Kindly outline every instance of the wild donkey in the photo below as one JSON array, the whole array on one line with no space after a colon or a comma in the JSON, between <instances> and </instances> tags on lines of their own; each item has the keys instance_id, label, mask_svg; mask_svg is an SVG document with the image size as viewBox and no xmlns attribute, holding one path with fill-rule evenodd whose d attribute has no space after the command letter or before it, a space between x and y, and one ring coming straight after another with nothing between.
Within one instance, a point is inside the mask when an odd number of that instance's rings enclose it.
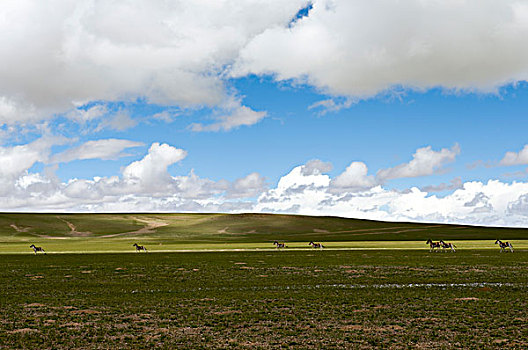
<instances>
[{"instance_id":1,"label":"wild donkey","mask_svg":"<svg viewBox=\"0 0 528 350\"><path fill-rule=\"evenodd\" d=\"M279 243L278 241L274 241L274 243L272 244L276 245L276 247L277 249L286 248L286 247L285 243Z\"/></svg>"},{"instance_id":2,"label":"wild donkey","mask_svg":"<svg viewBox=\"0 0 528 350\"><path fill-rule=\"evenodd\" d=\"M445 249L451 249L451 252L456 252L455 248L457 247L455 245L451 243L447 243L442 240L441 239L439 243L441 244L443 251L445 251Z\"/></svg>"},{"instance_id":3,"label":"wild donkey","mask_svg":"<svg viewBox=\"0 0 528 350\"><path fill-rule=\"evenodd\" d=\"M42 247L37 247L33 244L29 247L33 249L35 254L37 254L37 252L41 252L45 254L46 254L46 253Z\"/></svg>"},{"instance_id":4,"label":"wild donkey","mask_svg":"<svg viewBox=\"0 0 528 350\"><path fill-rule=\"evenodd\" d=\"M437 249L441 248L441 243L439 242L434 242L430 239L428 239L426 243L430 245L430 252L436 251L434 250Z\"/></svg>"},{"instance_id":5,"label":"wild donkey","mask_svg":"<svg viewBox=\"0 0 528 350\"><path fill-rule=\"evenodd\" d=\"M136 247L136 252L140 252L142 250L146 252L147 252L147 249L143 246L139 245L136 243L135 243L132 245Z\"/></svg>"},{"instance_id":6,"label":"wild donkey","mask_svg":"<svg viewBox=\"0 0 528 350\"><path fill-rule=\"evenodd\" d=\"M506 248L509 248L512 253L514 252L513 247L510 242L503 242L499 240L496 240L495 244L499 244L500 248L500 252L502 253Z\"/></svg>"},{"instance_id":7,"label":"wild donkey","mask_svg":"<svg viewBox=\"0 0 528 350\"><path fill-rule=\"evenodd\" d=\"M308 244L310 245L314 248L324 249L323 248L325 247L320 243L315 243L312 241Z\"/></svg>"}]
</instances>

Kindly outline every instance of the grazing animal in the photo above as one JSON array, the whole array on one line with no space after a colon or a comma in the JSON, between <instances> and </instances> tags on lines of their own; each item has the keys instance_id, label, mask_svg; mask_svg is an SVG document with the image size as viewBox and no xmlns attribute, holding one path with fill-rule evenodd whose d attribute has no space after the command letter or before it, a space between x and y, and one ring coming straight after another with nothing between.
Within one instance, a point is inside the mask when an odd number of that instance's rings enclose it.
<instances>
[{"instance_id":1,"label":"grazing animal","mask_svg":"<svg viewBox=\"0 0 528 350\"><path fill-rule=\"evenodd\" d=\"M441 247L441 243L439 242L434 242L430 239L428 239L426 243L430 245L430 252L436 251L435 250L436 249L442 248Z\"/></svg>"},{"instance_id":2,"label":"grazing animal","mask_svg":"<svg viewBox=\"0 0 528 350\"><path fill-rule=\"evenodd\" d=\"M514 252L512 244L508 242L503 242L500 240L496 240L495 244L499 244L500 248L500 252L502 253L506 248L509 248L512 253Z\"/></svg>"},{"instance_id":3,"label":"grazing animal","mask_svg":"<svg viewBox=\"0 0 528 350\"><path fill-rule=\"evenodd\" d=\"M41 252L45 254L46 254L46 253L42 247L37 247L33 244L29 247L33 249L35 254L37 254L37 252Z\"/></svg>"},{"instance_id":4,"label":"grazing animal","mask_svg":"<svg viewBox=\"0 0 528 350\"><path fill-rule=\"evenodd\" d=\"M140 252L142 250L146 252L147 252L147 249L143 246L141 246L136 243L135 243L132 245L136 247L136 252Z\"/></svg>"},{"instance_id":5,"label":"grazing animal","mask_svg":"<svg viewBox=\"0 0 528 350\"><path fill-rule=\"evenodd\" d=\"M276 247L277 249L286 248L286 247L285 243L279 243L278 241L274 241L274 243L272 244L276 245Z\"/></svg>"},{"instance_id":6,"label":"grazing animal","mask_svg":"<svg viewBox=\"0 0 528 350\"><path fill-rule=\"evenodd\" d=\"M451 252L456 252L455 248L457 247L455 245L451 243L447 243L442 240L441 239L439 243L441 244L443 251L445 251L445 249L451 249Z\"/></svg>"},{"instance_id":7,"label":"grazing animal","mask_svg":"<svg viewBox=\"0 0 528 350\"><path fill-rule=\"evenodd\" d=\"M320 243L315 243L312 241L308 244L314 248L324 249L323 248L325 247Z\"/></svg>"}]
</instances>

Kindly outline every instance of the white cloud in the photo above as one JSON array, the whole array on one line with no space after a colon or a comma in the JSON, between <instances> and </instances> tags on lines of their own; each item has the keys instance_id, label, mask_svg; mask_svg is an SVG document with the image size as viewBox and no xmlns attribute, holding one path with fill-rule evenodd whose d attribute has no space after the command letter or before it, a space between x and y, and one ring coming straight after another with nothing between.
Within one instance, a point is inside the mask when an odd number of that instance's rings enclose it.
<instances>
[{"instance_id":1,"label":"white cloud","mask_svg":"<svg viewBox=\"0 0 528 350\"><path fill-rule=\"evenodd\" d=\"M243 2L228 0L197 2L169 2L161 0L142 0L127 2L53 0L45 3L37 0L4 0L0 14L0 44L2 51L0 58L0 123L17 123L49 118L58 113L63 113L93 101L134 101L139 97L150 103L185 107L199 105L216 106L222 104L231 95L226 91L224 71L238 56L240 50L254 37L268 28L276 26L287 26L290 20L307 1L252 0Z\"/></svg>"},{"instance_id":2,"label":"white cloud","mask_svg":"<svg viewBox=\"0 0 528 350\"><path fill-rule=\"evenodd\" d=\"M259 212L292 213L311 215L328 215L377 220L427 222L450 223L496 226L528 226L528 183L516 182L510 184L491 179L487 183L477 182L468 182L461 184L459 189L444 197L431 196L426 192L414 187L407 191L391 190L376 186L357 191L333 191L331 185L337 178L330 180L327 175L313 175L307 178L300 173L300 167L296 167L291 172L280 179L278 185L260 196L253 210ZM362 170L357 172L363 175L366 173ZM355 165L359 170L363 167Z\"/></svg>"},{"instance_id":3,"label":"white cloud","mask_svg":"<svg viewBox=\"0 0 528 350\"><path fill-rule=\"evenodd\" d=\"M505 183L497 180L465 182L454 180L450 183L458 188L446 196L439 197L414 187L404 191L391 190L375 184L373 177L368 175L366 165L360 162L354 162L341 174L333 178L323 173L330 168L329 164L318 161L312 161L296 167L280 179L275 187L267 189L264 179L259 173L253 173L231 182L224 180L216 181L199 177L193 170L187 175L170 175L169 166L185 159L186 151L166 144L153 143L145 156L124 168L121 176L97 177L90 179L71 179L62 183L51 171L29 172L33 164L40 159L49 159L50 146L61 142L50 138L39 140L27 145L0 149L0 160L11 166L2 169L0 173L0 211L122 212L126 211L177 212L181 211L202 212L261 212L294 213L312 215L329 215L379 220L433 222L504 226L528 226L528 182ZM258 199L249 201L253 196Z\"/></svg>"},{"instance_id":4,"label":"white cloud","mask_svg":"<svg viewBox=\"0 0 528 350\"><path fill-rule=\"evenodd\" d=\"M0 95L0 125L5 124L12 124L16 122L25 123L37 122L39 119L36 115L35 107L30 105L26 102L17 102L14 98Z\"/></svg>"},{"instance_id":5,"label":"white cloud","mask_svg":"<svg viewBox=\"0 0 528 350\"><path fill-rule=\"evenodd\" d=\"M292 208L302 208L304 214L314 214L318 212L319 203L331 197L326 190L330 183L331 178L327 175L319 173L306 175L303 174L303 166L297 166L279 180L277 186L260 195L254 209L255 211L274 212L286 212Z\"/></svg>"},{"instance_id":6,"label":"white cloud","mask_svg":"<svg viewBox=\"0 0 528 350\"><path fill-rule=\"evenodd\" d=\"M376 177L379 181L384 182L391 179L417 177L431 175L439 172L446 163L453 162L461 150L457 143L450 149L444 148L439 151L432 150L431 146L420 148L413 154L413 159L408 163L401 164L395 167L386 169L382 169L378 171Z\"/></svg>"},{"instance_id":7,"label":"white cloud","mask_svg":"<svg viewBox=\"0 0 528 350\"><path fill-rule=\"evenodd\" d=\"M226 82L233 77L244 77L251 74L270 74L278 80L291 80L309 83L333 96L309 106L324 113L349 107L353 101L402 87L421 90L437 87L448 89L493 92L501 85L528 79L528 49L524 39L528 36L527 4L514 0L425 1L417 0L383 3L372 1L314 0L308 15L291 23L292 17L310 1L251 0L243 1L168 2L161 0L142 0L126 2L54 0L50 3L36 0L3 0L0 15L0 45L3 49L0 59L0 124L33 123L62 113L80 123L110 118L103 126L123 130L136 124L127 114L109 115L102 105L107 102L133 102L139 99L148 103L183 108L205 106L224 111L210 124L192 124L191 129L197 131L233 130L241 126L254 124L266 117L266 111L257 111L240 103L231 109L224 107L239 95ZM80 111L76 109L95 102L101 105Z\"/></svg>"},{"instance_id":8,"label":"white cloud","mask_svg":"<svg viewBox=\"0 0 528 350\"><path fill-rule=\"evenodd\" d=\"M324 162L318 159L314 159L309 161L304 165L302 166L301 171L302 175L306 176L311 175L317 175L329 172L331 171L333 167L331 163L327 162Z\"/></svg>"},{"instance_id":9,"label":"white cloud","mask_svg":"<svg viewBox=\"0 0 528 350\"><path fill-rule=\"evenodd\" d=\"M63 163L70 162L74 160L94 159L111 160L130 155L123 153L124 149L141 146L143 145L143 143L119 139L102 139L100 140L96 140L88 141L77 147L69 149L53 156L51 160L52 163Z\"/></svg>"},{"instance_id":10,"label":"white cloud","mask_svg":"<svg viewBox=\"0 0 528 350\"><path fill-rule=\"evenodd\" d=\"M254 197L267 189L264 179L259 173L253 173L232 182L224 180L215 181L197 176L193 170L187 175L172 176L169 172L168 167L186 158L187 152L167 144L153 143L144 157L131 163L123 169L122 176L98 177L91 179L71 179L62 183L54 174L52 169L48 168L40 173L27 172L38 159L47 159L51 145L58 143L50 140L40 140L28 145L0 149L0 159L12 166L0 174L0 210L13 211L64 211L68 212L85 211L97 212L112 211L162 211L166 212L185 211L217 212L222 210L239 211L247 209L251 205L243 198ZM100 140L93 143L94 149L85 144L59 155L58 159L66 160L80 158L109 157L113 154L119 155L123 149L136 143L124 140ZM106 143L114 151L106 153L99 147Z\"/></svg>"},{"instance_id":11,"label":"white cloud","mask_svg":"<svg viewBox=\"0 0 528 350\"><path fill-rule=\"evenodd\" d=\"M499 163L499 165L506 166L519 165L523 165L528 164L528 145L525 145L523 149L517 153L518 152L511 152L513 151L506 152L506 153L503 158Z\"/></svg>"},{"instance_id":12,"label":"white cloud","mask_svg":"<svg viewBox=\"0 0 528 350\"><path fill-rule=\"evenodd\" d=\"M463 183L461 177L456 177L451 180L450 183L442 183L438 185L432 185L424 186L421 191L430 192L434 192L451 191L457 189L462 188Z\"/></svg>"},{"instance_id":13,"label":"white cloud","mask_svg":"<svg viewBox=\"0 0 528 350\"><path fill-rule=\"evenodd\" d=\"M205 125L199 123L195 123L190 126L191 130L196 132L209 131L227 131L238 128L242 126L249 126L257 123L267 116L267 112L263 111L257 112L245 106L243 106L239 100L233 99L222 106L222 115L215 118L219 121L217 122Z\"/></svg>"},{"instance_id":14,"label":"white cloud","mask_svg":"<svg viewBox=\"0 0 528 350\"><path fill-rule=\"evenodd\" d=\"M247 44L241 52L232 74L236 76L271 74L278 80L294 80L309 83L333 95L366 98L397 87L402 87L421 90L439 86L447 89L494 92L500 85L528 79L528 47L525 43L528 32L528 4L515 0L424 1L416 0L392 2L332 0L313 0L313 7L308 16L299 20L290 27L279 25L269 27Z\"/></svg>"},{"instance_id":15,"label":"white cloud","mask_svg":"<svg viewBox=\"0 0 528 350\"><path fill-rule=\"evenodd\" d=\"M347 99L341 102L336 102L335 99L326 99L314 103L307 108L310 110L318 110L320 115L324 115L330 112L337 112L343 109L347 109L352 105L353 101L349 99Z\"/></svg>"},{"instance_id":16,"label":"white cloud","mask_svg":"<svg viewBox=\"0 0 528 350\"><path fill-rule=\"evenodd\" d=\"M373 175L368 175L368 169L366 165L362 162L352 162L346 169L344 172L332 180L330 184L333 190L340 191L350 191L354 192L372 188L376 186L377 182Z\"/></svg>"},{"instance_id":17,"label":"white cloud","mask_svg":"<svg viewBox=\"0 0 528 350\"><path fill-rule=\"evenodd\" d=\"M123 131L131 128L137 125L137 121L131 118L128 112L124 110L120 110L111 115L106 119L100 122L94 130L96 132L101 131L105 129L110 129L118 131Z\"/></svg>"},{"instance_id":18,"label":"white cloud","mask_svg":"<svg viewBox=\"0 0 528 350\"><path fill-rule=\"evenodd\" d=\"M67 113L67 117L80 123L84 123L99 119L106 115L109 112L106 106L98 104L86 109L82 109L78 108L71 111Z\"/></svg>"},{"instance_id":19,"label":"white cloud","mask_svg":"<svg viewBox=\"0 0 528 350\"><path fill-rule=\"evenodd\" d=\"M260 194L266 190L267 190L265 180L259 173L254 172L244 177L236 180L228 187L227 192L227 196L230 198L244 198L253 197Z\"/></svg>"},{"instance_id":20,"label":"white cloud","mask_svg":"<svg viewBox=\"0 0 528 350\"><path fill-rule=\"evenodd\" d=\"M167 144L153 143L149 149L147 154L143 159L134 162L127 166L123 171L123 177L128 180L137 181L147 190L164 188L172 179L167 170L169 166L182 160L187 156L187 152L181 149L178 149Z\"/></svg>"},{"instance_id":21,"label":"white cloud","mask_svg":"<svg viewBox=\"0 0 528 350\"><path fill-rule=\"evenodd\" d=\"M12 146L13 147L0 147L0 164L3 164L0 168L0 181L10 181L15 178L18 178L21 174L25 172L37 162L45 162L48 160L52 145L59 145L65 143L65 138L59 137L53 137L47 136L36 140L28 144Z\"/></svg>"},{"instance_id":22,"label":"white cloud","mask_svg":"<svg viewBox=\"0 0 528 350\"><path fill-rule=\"evenodd\" d=\"M150 117L155 120L160 120L168 123L173 121L178 115L179 113L176 111L170 111L167 110L154 114Z\"/></svg>"}]
</instances>

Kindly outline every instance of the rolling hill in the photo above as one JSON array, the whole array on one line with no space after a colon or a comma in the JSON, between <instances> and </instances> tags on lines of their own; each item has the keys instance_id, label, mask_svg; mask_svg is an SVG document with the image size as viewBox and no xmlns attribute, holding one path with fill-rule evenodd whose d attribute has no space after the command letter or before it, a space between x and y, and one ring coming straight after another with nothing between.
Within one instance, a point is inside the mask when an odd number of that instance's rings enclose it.
<instances>
[{"instance_id":1,"label":"rolling hill","mask_svg":"<svg viewBox=\"0 0 528 350\"><path fill-rule=\"evenodd\" d=\"M185 243L231 243L264 242L279 240L294 242L316 240L340 242L345 241L411 241L431 239L470 240L511 239L528 239L528 229L520 228L498 228L457 225L385 222L331 217L321 217L294 215L262 214L154 214L150 213L122 214L43 214L21 213L0 213L0 241L12 241L32 239L64 239L69 237L106 239L115 238L133 238L147 237L161 241Z\"/></svg>"}]
</instances>

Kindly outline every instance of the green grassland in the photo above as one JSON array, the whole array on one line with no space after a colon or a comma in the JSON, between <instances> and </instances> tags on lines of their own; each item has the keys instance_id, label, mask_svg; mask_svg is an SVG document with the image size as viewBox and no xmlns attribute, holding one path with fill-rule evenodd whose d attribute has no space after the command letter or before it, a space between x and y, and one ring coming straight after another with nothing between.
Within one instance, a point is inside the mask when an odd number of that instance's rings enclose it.
<instances>
[{"instance_id":1,"label":"green grassland","mask_svg":"<svg viewBox=\"0 0 528 350\"><path fill-rule=\"evenodd\" d=\"M528 230L430 224L395 223L325 217L249 214L6 214L0 214L0 349L130 349L153 348L171 349L230 348L254 349L429 348L528 348ZM430 252L425 242L429 238L455 242L457 253ZM512 242L516 253L500 253L494 242L498 238ZM48 253L35 255L29 247L32 243L44 247ZM134 253L133 242L147 246L149 253ZM308 241L324 242L325 250L311 249ZM277 251L272 244L274 240L286 242L288 248Z\"/></svg>"},{"instance_id":2,"label":"green grassland","mask_svg":"<svg viewBox=\"0 0 528 350\"><path fill-rule=\"evenodd\" d=\"M506 348L519 349L528 347L528 251L505 254L489 250L464 250L450 255L417 250L315 250L134 254L2 255L0 261L0 349L46 348L61 349L222 348L267 349L274 348L322 349L349 348L392 348L396 349L419 348Z\"/></svg>"},{"instance_id":3,"label":"green grassland","mask_svg":"<svg viewBox=\"0 0 528 350\"><path fill-rule=\"evenodd\" d=\"M528 230L517 228L497 228L454 225L382 222L332 217L318 217L291 215L245 214L232 215L228 214L25 214L3 213L0 217L0 253L30 253L29 244L42 245L48 252L111 252L130 251L134 242L145 245L152 251L237 249L264 249L272 247L271 243L275 240L286 242L289 248L306 248L309 241L323 242L328 248L406 248L427 249L424 243L427 239L453 241L461 248L497 248L492 243L497 239L513 241L516 248L527 248Z\"/></svg>"}]
</instances>

